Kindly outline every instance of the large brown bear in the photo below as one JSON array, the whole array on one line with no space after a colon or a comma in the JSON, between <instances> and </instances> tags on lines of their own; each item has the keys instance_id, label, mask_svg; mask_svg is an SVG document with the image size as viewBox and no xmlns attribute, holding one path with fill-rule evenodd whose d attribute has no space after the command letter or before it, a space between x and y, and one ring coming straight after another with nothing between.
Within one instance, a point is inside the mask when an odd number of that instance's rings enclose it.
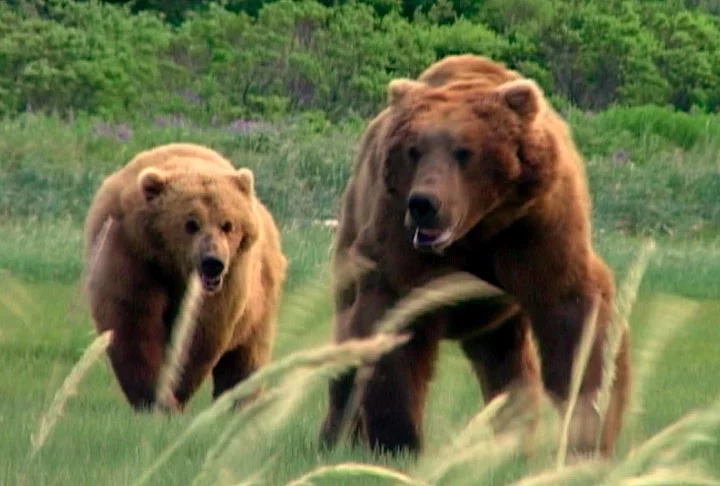
<instances>
[{"instance_id":1,"label":"large brown bear","mask_svg":"<svg viewBox=\"0 0 720 486\"><path fill-rule=\"evenodd\" d=\"M567 403L573 358L585 324L595 302L599 302L597 332L571 428L570 447L574 453L590 453L599 434L602 453L611 453L620 427L630 376L627 335L623 337L609 411L602 432L592 404L601 381L604 341L614 298L614 280L610 270L595 253L591 242L590 203L583 165L565 122L552 110L536 83L486 58L466 55L448 57L429 67L417 80L393 80L389 86L389 105L367 127L343 199L334 253L336 341L369 336L384 313L412 290L435 278L456 271L468 272L504 290L512 299L489 302L470 302L425 316L414 328L412 341L377 362L360 401L359 416L348 430L374 447L396 452L405 447L415 452L421 449L423 410L440 339L456 339L475 370L486 401L504 391L525 390L532 399L545 389L561 411ZM331 381L329 411L322 426L321 443L335 444L354 381L354 371ZM341 285L348 262L370 260L374 268ZM542 366L538 363L532 335L537 344Z\"/></svg>"},{"instance_id":2,"label":"large brown bear","mask_svg":"<svg viewBox=\"0 0 720 486\"><path fill-rule=\"evenodd\" d=\"M281 250L279 233L271 215L255 195L253 173L247 168L236 169L217 152L202 146L178 143L161 146L139 153L125 166L107 178L100 187L89 210L85 228L85 255L88 274L88 291L92 315L98 332L114 331L108 353L113 368L123 392L135 409L142 410L155 405L158 376L165 359L166 348L190 277L194 273L201 282L201 301L187 359L173 397L161 397L181 410L211 371L214 398L246 378L270 359L273 342L276 313L286 272L286 259Z\"/></svg>"}]
</instances>

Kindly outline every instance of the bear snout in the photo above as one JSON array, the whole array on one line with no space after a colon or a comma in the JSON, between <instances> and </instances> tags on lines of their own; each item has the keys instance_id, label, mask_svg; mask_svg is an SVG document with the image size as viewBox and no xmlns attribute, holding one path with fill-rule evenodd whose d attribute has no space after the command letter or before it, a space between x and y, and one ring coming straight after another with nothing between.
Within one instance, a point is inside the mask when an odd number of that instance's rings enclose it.
<instances>
[{"instance_id":1,"label":"bear snout","mask_svg":"<svg viewBox=\"0 0 720 486\"><path fill-rule=\"evenodd\" d=\"M415 193L410 195L408 202L408 211L413 222L418 227L431 229L438 226L440 202L436 196L425 193Z\"/></svg>"},{"instance_id":2,"label":"bear snout","mask_svg":"<svg viewBox=\"0 0 720 486\"><path fill-rule=\"evenodd\" d=\"M208 278L213 279L217 278L221 276L225 269L225 265L223 261L214 256L204 256L200 263L200 271L202 275Z\"/></svg>"},{"instance_id":3,"label":"bear snout","mask_svg":"<svg viewBox=\"0 0 720 486\"><path fill-rule=\"evenodd\" d=\"M416 191L410 194L407 205L406 226L413 231L411 239L414 248L421 251L429 251L440 253L453 242L454 226L447 216L443 216L441 210L442 206L441 199L432 193Z\"/></svg>"}]
</instances>

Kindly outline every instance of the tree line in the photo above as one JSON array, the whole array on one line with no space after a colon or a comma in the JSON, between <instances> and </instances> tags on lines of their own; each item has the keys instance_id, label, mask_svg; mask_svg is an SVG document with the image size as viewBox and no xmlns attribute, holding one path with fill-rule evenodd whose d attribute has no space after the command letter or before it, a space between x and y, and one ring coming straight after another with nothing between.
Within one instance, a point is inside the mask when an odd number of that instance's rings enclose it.
<instances>
[{"instance_id":1,"label":"tree line","mask_svg":"<svg viewBox=\"0 0 720 486\"><path fill-rule=\"evenodd\" d=\"M64 115L88 114L110 119L171 115L207 122L252 118L273 119L309 112L333 120L371 115L384 100L386 83L394 77L417 75L426 65L448 54L470 52L490 56L536 79L556 103L595 112L613 106L662 106L684 111L718 112L720 98L720 0L351 0L224 0L47 1L13 0L0 4L0 115L13 116L30 110Z\"/></svg>"}]
</instances>

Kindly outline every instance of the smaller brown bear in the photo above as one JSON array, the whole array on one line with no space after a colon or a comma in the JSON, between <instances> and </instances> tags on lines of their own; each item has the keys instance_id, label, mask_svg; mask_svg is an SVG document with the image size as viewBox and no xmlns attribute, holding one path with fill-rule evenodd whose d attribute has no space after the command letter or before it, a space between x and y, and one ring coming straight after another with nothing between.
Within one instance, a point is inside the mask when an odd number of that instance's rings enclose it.
<instances>
[{"instance_id":1,"label":"smaller brown bear","mask_svg":"<svg viewBox=\"0 0 720 486\"><path fill-rule=\"evenodd\" d=\"M253 173L247 168L236 169L217 152L199 145L178 143L165 145L137 154L127 165L105 179L95 196L86 219L84 241L88 291L92 317L98 332L114 331L107 354L124 395L136 410L150 409L156 402L156 387L174 322L191 276L195 273L201 282L202 293L193 336L185 365L172 397L162 397L181 410L212 371L214 399L246 378L270 359L277 311L288 263L281 249L279 232L271 215L255 194Z\"/></svg>"}]
</instances>

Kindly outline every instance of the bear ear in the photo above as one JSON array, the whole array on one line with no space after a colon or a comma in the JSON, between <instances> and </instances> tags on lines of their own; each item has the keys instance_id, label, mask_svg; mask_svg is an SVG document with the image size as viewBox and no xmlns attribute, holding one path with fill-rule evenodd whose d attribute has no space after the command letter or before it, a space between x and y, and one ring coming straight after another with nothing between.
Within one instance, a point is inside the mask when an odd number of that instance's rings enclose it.
<instances>
[{"instance_id":1,"label":"bear ear","mask_svg":"<svg viewBox=\"0 0 720 486\"><path fill-rule=\"evenodd\" d=\"M507 82L500 86L497 90L503 102L523 119L529 121L533 121L540 111L543 95L541 89L534 81L527 79L521 79Z\"/></svg>"},{"instance_id":2,"label":"bear ear","mask_svg":"<svg viewBox=\"0 0 720 486\"><path fill-rule=\"evenodd\" d=\"M391 106L397 104L403 101L407 96L409 94L427 86L426 85L418 81L405 78L393 79L389 82L387 91L388 95L388 102Z\"/></svg>"},{"instance_id":3,"label":"bear ear","mask_svg":"<svg viewBox=\"0 0 720 486\"><path fill-rule=\"evenodd\" d=\"M244 193L248 195L254 194L254 174L250 169L246 168L239 168L233 176L234 181L239 189Z\"/></svg>"},{"instance_id":4,"label":"bear ear","mask_svg":"<svg viewBox=\"0 0 720 486\"><path fill-rule=\"evenodd\" d=\"M150 167L143 170L138 177L138 182L141 190L147 202L150 201L162 193L167 183L167 176L165 173L158 169Z\"/></svg>"}]
</instances>

